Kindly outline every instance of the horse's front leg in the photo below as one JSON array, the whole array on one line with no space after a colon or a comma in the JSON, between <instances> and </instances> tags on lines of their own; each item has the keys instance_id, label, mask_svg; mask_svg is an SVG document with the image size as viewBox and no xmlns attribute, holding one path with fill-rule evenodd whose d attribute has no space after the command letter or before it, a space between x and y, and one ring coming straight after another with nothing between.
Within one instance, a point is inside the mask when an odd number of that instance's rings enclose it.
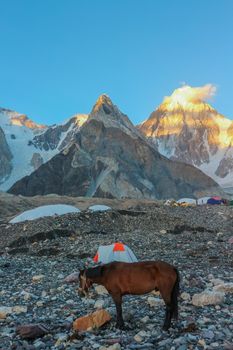
<instances>
[{"instance_id":1,"label":"horse's front leg","mask_svg":"<svg viewBox=\"0 0 233 350\"><path fill-rule=\"evenodd\" d=\"M122 296L119 294L112 294L112 297L116 307L117 318L116 327L120 329L124 329L124 321L122 315Z\"/></svg>"}]
</instances>

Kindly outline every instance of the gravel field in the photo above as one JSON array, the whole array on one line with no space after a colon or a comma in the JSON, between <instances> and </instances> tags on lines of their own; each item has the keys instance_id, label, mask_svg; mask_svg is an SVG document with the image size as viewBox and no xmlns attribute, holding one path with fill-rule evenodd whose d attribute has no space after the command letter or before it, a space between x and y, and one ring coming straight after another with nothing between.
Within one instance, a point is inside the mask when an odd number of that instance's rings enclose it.
<instances>
[{"instance_id":1,"label":"gravel field","mask_svg":"<svg viewBox=\"0 0 233 350\"><path fill-rule=\"evenodd\" d=\"M148 205L144 204L106 212L98 212L92 213L85 211L79 214L69 214L59 217L44 218L12 225L5 221L0 224L0 349L34 350L47 349L108 349L112 350L127 349L170 349L174 350L197 349L233 349L233 256L232 252L233 242L233 208L224 206L170 207L156 203ZM77 292L78 285L64 283L64 277L91 263L99 244L109 244L119 240L128 245L140 260L163 260L175 265L179 269L181 277L179 304L179 319L168 332L162 331L165 311L162 299L157 295L151 294L140 296L125 296L123 303L123 315L129 329L125 332L115 328L116 313L114 305L109 295L101 295L93 288L90 298L80 298ZM102 328L89 332L75 333L72 329L72 322L77 318L92 312L101 305L112 315L112 320ZM22 339L16 332L16 326L30 324L43 324L48 330L47 335L31 340ZM207 301L203 302L201 292L205 292Z\"/></svg>"}]
</instances>

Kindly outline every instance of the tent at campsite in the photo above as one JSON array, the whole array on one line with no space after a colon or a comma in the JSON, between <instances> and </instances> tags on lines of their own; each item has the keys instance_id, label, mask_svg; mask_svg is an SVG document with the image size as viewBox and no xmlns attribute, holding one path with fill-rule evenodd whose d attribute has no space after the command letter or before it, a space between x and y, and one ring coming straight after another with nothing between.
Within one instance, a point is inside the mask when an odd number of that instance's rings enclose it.
<instances>
[{"instance_id":1,"label":"tent at campsite","mask_svg":"<svg viewBox=\"0 0 233 350\"><path fill-rule=\"evenodd\" d=\"M207 204L216 205L216 204L220 204L224 203L224 202L221 197L217 196L213 197L212 197L207 200Z\"/></svg>"},{"instance_id":2,"label":"tent at campsite","mask_svg":"<svg viewBox=\"0 0 233 350\"><path fill-rule=\"evenodd\" d=\"M93 205L89 207L88 210L96 212L94 211L104 211L111 210L112 208L108 206L104 205Z\"/></svg>"},{"instance_id":3,"label":"tent at campsite","mask_svg":"<svg viewBox=\"0 0 233 350\"><path fill-rule=\"evenodd\" d=\"M177 199L177 203L181 206L183 206L196 205L196 199L190 198L182 198L178 200Z\"/></svg>"},{"instance_id":4,"label":"tent at campsite","mask_svg":"<svg viewBox=\"0 0 233 350\"><path fill-rule=\"evenodd\" d=\"M130 248L126 245L122 243L118 242L112 244L111 245L99 246L98 250L94 258L93 259L95 263L100 263L104 264L115 261L128 262L136 262L138 261L136 257Z\"/></svg>"},{"instance_id":5,"label":"tent at campsite","mask_svg":"<svg viewBox=\"0 0 233 350\"><path fill-rule=\"evenodd\" d=\"M201 197L200 199L199 197L197 201L198 205L203 205L207 204L208 200L212 197Z\"/></svg>"}]
</instances>

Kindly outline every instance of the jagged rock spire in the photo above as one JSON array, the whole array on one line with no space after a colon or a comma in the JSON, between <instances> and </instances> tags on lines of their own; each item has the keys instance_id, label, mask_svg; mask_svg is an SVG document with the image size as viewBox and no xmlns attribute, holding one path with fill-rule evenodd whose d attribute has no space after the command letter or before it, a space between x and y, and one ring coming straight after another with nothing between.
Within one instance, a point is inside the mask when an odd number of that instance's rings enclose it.
<instances>
[{"instance_id":1,"label":"jagged rock spire","mask_svg":"<svg viewBox=\"0 0 233 350\"><path fill-rule=\"evenodd\" d=\"M118 111L118 109L112 102L109 96L105 94L101 94L103 95L100 95L95 104L93 108L91 113L93 114L94 113L104 112L106 114L111 114L117 111Z\"/></svg>"}]
</instances>

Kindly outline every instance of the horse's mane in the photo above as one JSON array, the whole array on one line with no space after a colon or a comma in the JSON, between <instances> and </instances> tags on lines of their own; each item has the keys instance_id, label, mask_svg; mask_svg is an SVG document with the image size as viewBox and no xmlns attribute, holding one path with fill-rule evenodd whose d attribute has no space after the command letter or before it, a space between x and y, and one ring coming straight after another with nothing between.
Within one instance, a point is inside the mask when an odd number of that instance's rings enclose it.
<instances>
[{"instance_id":1,"label":"horse's mane","mask_svg":"<svg viewBox=\"0 0 233 350\"><path fill-rule=\"evenodd\" d=\"M86 277L91 279L92 278L101 277L103 273L104 268L102 267L104 266L96 266L98 267L90 268L86 269L85 274L86 272Z\"/></svg>"}]
</instances>

